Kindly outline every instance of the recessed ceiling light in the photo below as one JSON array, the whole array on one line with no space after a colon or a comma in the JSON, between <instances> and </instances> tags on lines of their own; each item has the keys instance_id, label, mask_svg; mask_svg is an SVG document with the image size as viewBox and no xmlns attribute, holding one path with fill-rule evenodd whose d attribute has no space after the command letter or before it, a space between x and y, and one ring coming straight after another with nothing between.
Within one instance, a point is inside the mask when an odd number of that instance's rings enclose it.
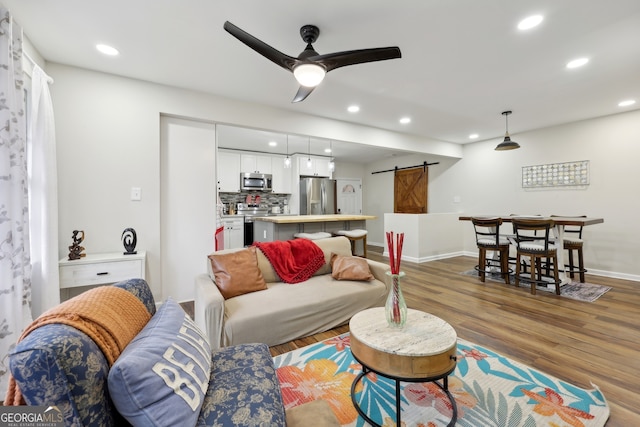
<instances>
[{"instance_id":1,"label":"recessed ceiling light","mask_svg":"<svg viewBox=\"0 0 640 427\"><path fill-rule=\"evenodd\" d=\"M277 146L277 142L275 141L271 141L267 144L272 147L273 147Z\"/></svg>"},{"instance_id":2,"label":"recessed ceiling light","mask_svg":"<svg viewBox=\"0 0 640 427\"><path fill-rule=\"evenodd\" d=\"M626 100L619 103L618 106L623 107L630 106L636 103L636 101L634 100Z\"/></svg>"},{"instance_id":3,"label":"recessed ceiling light","mask_svg":"<svg viewBox=\"0 0 640 427\"><path fill-rule=\"evenodd\" d=\"M118 55L119 51L113 47L103 44L97 44L96 47L97 50L106 55L113 56Z\"/></svg>"},{"instance_id":4,"label":"recessed ceiling light","mask_svg":"<svg viewBox=\"0 0 640 427\"><path fill-rule=\"evenodd\" d=\"M476 139L480 136L478 134L474 133L475 134L470 134L469 137L469 139Z\"/></svg>"},{"instance_id":5,"label":"recessed ceiling light","mask_svg":"<svg viewBox=\"0 0 640 427\"><path fill-rule=\"evenodd\" d=\"M583 66L589 62L589 58L581 58L570 61L566 66L566 67L570 69L577 68Z\"/></svg>"},{"instance_id":6,"label":"recessed ceiling light","mask_svg":"<svg viewBox=\"0 0 640 427\"><path fill-rule=\"evenodd\" d=\"M352 105L347 108L348 112L353 113L359 112L360 108L358 105Z\"/></svg>"},{"instance_id":7,"label":"recessed ceiling light","mask_svg":"<svg viewBox=\"0 0 640 427\"><path fill-rule=\"evenodd\" d=\"M399 120L399 122L402 124L407 124L411 122L411 118L407 117L404 117Z\"/></svg>"},{"instance_id":8,"label":"recessed ceiling light","mask_svg":"<svg viewBox=\"0 0 640 427\"><path fill-rule=\"evenodd\" d=\"M332 152L331 148L325 148L324 151L326 153L330 153Z\"/></svg>"},{"instance_id":9,"label":"recessed ceiling light","mask_svg":"<svg viewBox=\"0 0 640 427\"><path fill-rule=\"evenodd\" d=\"M539 25L543 20L543 16L541 15L534 15L526 18L519 22L518 27L518 29L523 30L527 30L535 27Z\"/></svg>"}]
</instances>

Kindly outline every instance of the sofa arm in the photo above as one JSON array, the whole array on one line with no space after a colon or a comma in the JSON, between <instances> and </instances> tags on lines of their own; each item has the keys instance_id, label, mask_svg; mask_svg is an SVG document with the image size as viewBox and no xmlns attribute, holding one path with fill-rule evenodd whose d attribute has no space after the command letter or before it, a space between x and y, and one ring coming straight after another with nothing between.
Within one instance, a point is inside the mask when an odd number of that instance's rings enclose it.
<instances>
[{"instance_id":1,"label":"sofa arm","mask_svg":"<svg viewBox=\"0 0 640 427\"><path fill-rule=\"evenodd\" d=\"M389 265L373 260L367 259L368 264L371 271L374 277L378 280L385 284L386 290L389 291L390 289L390 281L388 275L385 273L390 270Z\"/></svg>"},{"instance_id":2,"label":"sofa arm","mask_svg":"<svg viewBox=\"0 0 640 427\"><path fill-rule=\"evenodd\" d=\"M202 330L209 341L210 346L212 350L223 347L224 314L225 310L224 305L224 298L215 284L207 274L201 274L196 277L195 284L194 319L197 326Z\"/></svg>"}]
</instances>

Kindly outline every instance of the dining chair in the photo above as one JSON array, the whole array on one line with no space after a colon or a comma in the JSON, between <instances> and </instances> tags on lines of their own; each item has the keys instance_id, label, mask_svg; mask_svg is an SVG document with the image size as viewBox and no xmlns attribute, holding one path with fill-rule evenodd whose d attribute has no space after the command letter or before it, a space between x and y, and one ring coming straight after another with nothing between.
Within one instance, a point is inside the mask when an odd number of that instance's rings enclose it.
<instances>
[{"instance_id":1,"label":"dining chair","mask_svg":"<svg viewBox=\"0 0 640 427\"><path fill-rule=\"evenodd\" d=\"M583 226L579 226L565 226L564 230L563 247L564 250L568 250L568 257L569 263L563 267L568 270L571 278L575 278L575 272L579 273L580 282L585 284L585 274L587 271L584 267L583 249L584 241L582 237ZM577 251L578 261L577 267L574 262L574 251ZM570 216L573 218L586 218L586 214L579 216ZM551 215L551 217L559 217L559 215Z\"/></svg>"},{"instance_id":2,"label":"dining chair","mask_svg":"<svg viewBox=\"0 0 640 427\"><path fill-rule=\"evenodd\" d=\"M532 219L514 218L512 222L515 234L516 234L517 258L515 278L515 283L518 287L521 279L530 282L531 286L531 294L536 294L536 285L547 285L550 283L542 279L542 259L549 262L545 265L553 269L553 278L556 294L560 296L560 284L557 259L557 247L553 243L551 235L551 231L554 226L554 221L551 219ZM529 278L523 275L521 278L521 265L522 257L529 257L531 266Z\"/></svg>"},{"instance_id":3,"label":"dining chair","mask_svg":"<svg viewBox=\"0 0 640 427\"><path fill-rule=\"evenodd\" d=\"M526 215L520 214L512 214L508 215L513 218L518 217L528 219L539 217L541 219L544 217L540 214L530 214ZM517 248L517 245L515 243L515 230L512 224L512 230L510 234L501 234L505 237L508 238L513 247ZM515 266L517 258L515 255L510 253L509 258L509 264ZM527 272L528 264L524 261L520 262L521 266L525 273Z\"/></svg>"},{"instance_id":4,"label":"dining chair","mask_svg":"<svg viewBox=\"0 0 640 427\"><path fill-rule=\"evenodd\" d=\"M500 226L503 222L501 218L497 217L488 218L484 217L481 218L477 217L471 219L475 232L477 245L479 252L478 264L474 267L478 271L481 282L485 282L486 272L492 273L499 265L501 277L503 277L506 284L510 284L509 274L514 270L509 270L509 251L510 243L508 239L500 235ZM487 251L499 254L499 261L492 258L487 258Z\"/></svg>"}]
</instances>

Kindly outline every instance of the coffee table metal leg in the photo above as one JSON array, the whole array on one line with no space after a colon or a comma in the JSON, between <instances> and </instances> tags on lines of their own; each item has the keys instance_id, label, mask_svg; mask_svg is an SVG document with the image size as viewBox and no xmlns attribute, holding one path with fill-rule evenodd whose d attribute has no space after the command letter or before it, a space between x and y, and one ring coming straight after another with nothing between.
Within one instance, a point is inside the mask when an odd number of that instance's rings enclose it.
<instances>
[{"instance_id":1,"label":"coffee table metal leg","mask_svg":"<svg viewBox=\"0 0 640 427\"><path fill-rule=\"evenodd\" d=\"M401 408L400 402L401 404L400 395L400 382L399 380L395 380L396 386L396 426L401 426Z\"/></svg>"},{"instance_id":2,"label":"coffee table metal leg","mask_svg":"<svg viewBox=\"0 0 640 427\"><path fill-rule=\"evenodd\" d=\"M359 415L367 422L371 425L377 427L382 427L382 425L377 423L370 418L361 408L355 397L355 390L358 383L365 377L367 373L371 371L363 366L363 370L357 375L352 384L351 389L351 399L354 406ZM450 401L452 409L452 418L446 427L454 427L457 421L457 416L458 414L456 401L448 389L448 376L444 376L442 379L442 384L437 381L433 381L447 396ZM401 391L400 380L395 380L396 386L396 425L401 427Z\"/></svg>"},{"instance_id":3,"label":"coffee table metal leg","mask_svg":"<svg viewBox=\"0 0 640 427\"><path fill-rule=\"evenodd\" d=\"M377 427L382 427L381 424L376 423L370 418L364 412L360 407L359 403L356 401L355 394L355 390L357 385L368 372L363 365L363 371L357 375L352 384L351 389L351 399L354 406L359 415L367 422L371 425Z\"/></svg>"}]
</instances>

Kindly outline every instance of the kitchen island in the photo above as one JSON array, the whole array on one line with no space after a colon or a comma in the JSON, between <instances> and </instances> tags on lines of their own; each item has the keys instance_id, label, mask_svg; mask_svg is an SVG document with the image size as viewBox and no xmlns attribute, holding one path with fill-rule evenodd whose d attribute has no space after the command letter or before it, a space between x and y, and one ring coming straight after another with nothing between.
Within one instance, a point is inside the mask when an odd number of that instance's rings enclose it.
<instances>
[{"instance_id":1,"label":"kitchen island","mask_svg":"<svg viewBox=\"0 0 640 427\"><path fill-rule=\"evenodd\" d=\"M330 215L285 215L258 217L254 217L254 241L264 242L278 240L288 240L293 239L296 233L309 233L326 232L332 234L340 230L366 229L366 220L376 219L376 216L366 215L336 214Z\"/></svg>"}]
</instances>

